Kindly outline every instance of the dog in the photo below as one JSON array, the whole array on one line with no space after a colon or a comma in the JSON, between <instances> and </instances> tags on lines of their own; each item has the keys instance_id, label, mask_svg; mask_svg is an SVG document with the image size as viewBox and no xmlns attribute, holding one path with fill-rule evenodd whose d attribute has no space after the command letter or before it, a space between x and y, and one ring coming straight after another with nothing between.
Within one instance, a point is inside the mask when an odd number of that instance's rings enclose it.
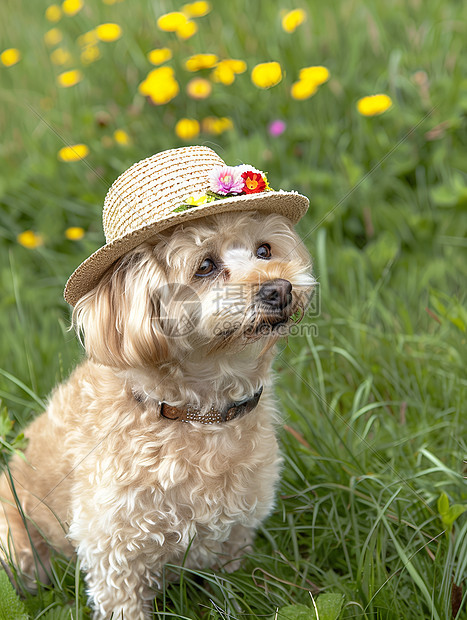
<instances>
[{"instance_id":1,"label":"dog","mask_svg":"<svg viewBox=\"0 0 467 620\"><path fill-rule=\"evenodd\" d=\"M85 346L86 358L66 381L54 390L46 410L24 432L29 441L24 460L15 455L0 482L1 545L32 588L35 580L47 581L50 548L80 559L95 619L117 618L143 620L150 617L155 592L163 587L166 564L234 571L251 545L258 525L271 513L282 463L275 434L280 417L273 393L272 365L276 341L304 312L315 285L310 258L288 217L271 209L255 209L255 196L241 200L238 194L198 206L198 217L177 215L168 228L150 232L109 266L103 265L96 284L91 278L74 302L72 323ZM241 210L212 211L228 199L241 203Z\"/></svg>"}]
</instances>

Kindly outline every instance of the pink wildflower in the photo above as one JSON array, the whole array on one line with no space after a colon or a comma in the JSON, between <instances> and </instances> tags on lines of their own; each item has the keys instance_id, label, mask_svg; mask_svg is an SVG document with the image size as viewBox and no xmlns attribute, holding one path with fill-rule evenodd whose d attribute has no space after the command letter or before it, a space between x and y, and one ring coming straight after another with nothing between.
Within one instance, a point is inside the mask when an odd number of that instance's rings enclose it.
<instances>
[{"instance_id":1,"label":"pink wildflower","mask_svg":"<svg viewBox=\"0 0 467 620\"><path fill-rule=\"evenodd\" d=\"M276 137L280 135L284 132L286 128L286 123L282 120L278 119L271 122L268 127L269 134L274 137Z\"/></svg>"},{"instance_id":2,"label":"pink wildflower","mask_svg":"<svg viewBox=\"0 0 467 620\"><path fill-rule=\"evenodd\" d=\"M238 167L222 166L216 166L209 175L210 185L210 190L216 193L224 195L233 194L240 194L244 191L245 183L242 174Z\"/></svg>"}]
</instances>

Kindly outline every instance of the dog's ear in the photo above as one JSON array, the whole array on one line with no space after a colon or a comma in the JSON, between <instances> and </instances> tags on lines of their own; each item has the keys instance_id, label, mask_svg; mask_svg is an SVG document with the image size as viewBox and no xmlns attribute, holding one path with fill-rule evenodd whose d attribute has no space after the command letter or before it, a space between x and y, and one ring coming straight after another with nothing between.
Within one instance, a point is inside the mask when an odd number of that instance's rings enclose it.
<instances>
[{"instance_id":1,"label":"dog's ear","mask_svg":"<svg viewBox=\"0 0 467 620\"><path fill-rule=\"evenodd\" d=\"M78 301L73 312L73 323L90 359L101 364L121 368L149 367L167 360L169 349L168 343L154 316L154 308L150 293L156 288L165 284L165 276L150 252L142 250L122 259L105 274L95 288Z\"/></svg>"}]
</instances>

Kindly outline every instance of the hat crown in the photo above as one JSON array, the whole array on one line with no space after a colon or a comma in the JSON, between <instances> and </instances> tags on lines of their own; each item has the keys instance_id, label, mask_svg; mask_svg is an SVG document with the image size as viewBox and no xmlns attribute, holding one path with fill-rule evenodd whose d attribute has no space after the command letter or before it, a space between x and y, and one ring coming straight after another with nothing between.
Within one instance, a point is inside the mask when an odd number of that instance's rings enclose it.
<instances>
[{"instance_id":1,"label":"hat crown","mask_svg":"<svg viewBox=\"0 0 467 620\"><path fill-rule=\"evenodd\" d=\"M225 166L224 162L212 149L202 146L191 146L165 151L140 161L133 165L115 180L105 198L103 212L103 227L107 244L145 226L159 222L173 215L173 210L191 195L198 193L205 193L209 188L209 172L216 166Z\"/></svg>"}]
</instances>

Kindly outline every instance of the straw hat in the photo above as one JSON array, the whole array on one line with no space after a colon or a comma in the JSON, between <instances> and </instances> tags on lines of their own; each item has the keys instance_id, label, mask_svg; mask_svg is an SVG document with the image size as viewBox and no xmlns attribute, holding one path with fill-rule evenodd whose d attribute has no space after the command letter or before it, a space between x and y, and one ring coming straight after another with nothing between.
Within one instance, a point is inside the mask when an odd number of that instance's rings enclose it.
<instances>
[{"instance_id":1,"label":"straw hat","mask_svg":"<svg viewBox=\"0 0 467 620\"><path fill-rule=\"evenodd\" d=\"M136 163L115 180L106 196L103 209L103 224L106 244L95 252L76 269L66 284L64 296L69 305L75 305L80 298L95 287L107 269L123 255L159 232L176 225L209 215L231 211L256 210L267 213L276 213L286 216L295 224L307 211L309 200L296 192L276 191L270 190L264 173L246 165L230 168L237 180L244 174L244 191L238 189L238 184L229 192L220 189L218 184L213 185L217 193L212 195L213 181L227 165L212 149L201 146L192 146L162 152Z\"/></svg>"}]
</instances>

